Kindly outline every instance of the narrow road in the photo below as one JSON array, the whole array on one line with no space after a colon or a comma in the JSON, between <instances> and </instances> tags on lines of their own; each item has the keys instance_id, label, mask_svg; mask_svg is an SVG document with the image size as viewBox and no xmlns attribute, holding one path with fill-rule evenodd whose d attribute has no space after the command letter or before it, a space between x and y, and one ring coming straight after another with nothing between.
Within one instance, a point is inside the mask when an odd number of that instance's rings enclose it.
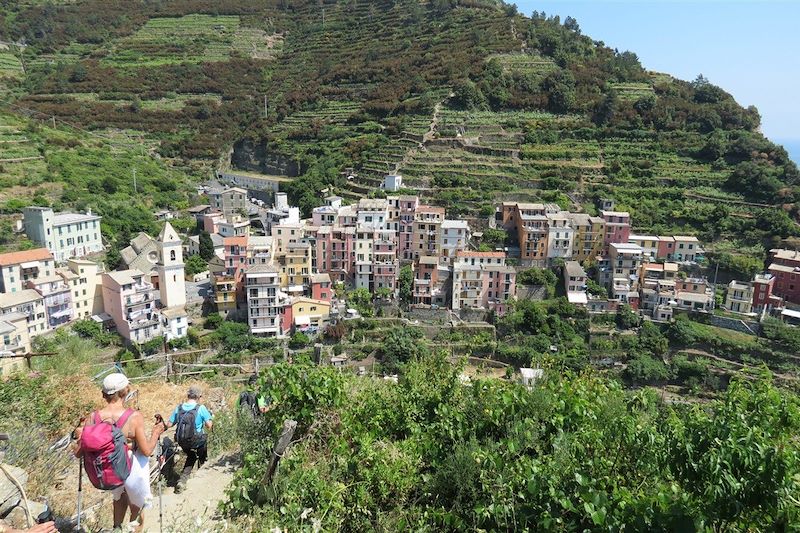
<instances>
[{"instance_id":1,"label":"narrow road","mask_svg":"<svg viewBox=\"0 0 800 533\"><path fill-rule=\"evenodd\" d=\"M209 460L201 469L195 470L188 482L186 491L176 495L172 487L164 488L162 496L163 514L163 532L181 533L192 531L213 531L217 529L213 519L219 503L225 499L225 491L230 483L236 470L240 466L237 457L228 455ZM156 533L160 532L159 517L159 501L157 487L154 487L153 507L145 512L145 531Z\"/></svg>"}]
</instances>

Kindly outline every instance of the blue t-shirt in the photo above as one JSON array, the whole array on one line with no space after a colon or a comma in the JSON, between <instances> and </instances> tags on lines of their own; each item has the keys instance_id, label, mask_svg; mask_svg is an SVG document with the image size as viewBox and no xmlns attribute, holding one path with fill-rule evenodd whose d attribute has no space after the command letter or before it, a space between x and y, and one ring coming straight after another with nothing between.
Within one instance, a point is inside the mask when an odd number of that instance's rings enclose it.
<instances>
[{"instance_id":1,"label":"blue t-shirt","mask_svg":"<svg viewBox=\"0 0 800 533\"><path fill-rule=\"evenodd\" d=\"M204 426L205 422L213 419L213 416L210 412L204 405L199 405L195 418L195 424L197 433L203 433ZM197 402L189 402L181 404L184 411L189 411L197 406ZM170 425L174 425L177 423L178 411L178 407L176 407L169 420Z\"/></svg>"}]
</instances>

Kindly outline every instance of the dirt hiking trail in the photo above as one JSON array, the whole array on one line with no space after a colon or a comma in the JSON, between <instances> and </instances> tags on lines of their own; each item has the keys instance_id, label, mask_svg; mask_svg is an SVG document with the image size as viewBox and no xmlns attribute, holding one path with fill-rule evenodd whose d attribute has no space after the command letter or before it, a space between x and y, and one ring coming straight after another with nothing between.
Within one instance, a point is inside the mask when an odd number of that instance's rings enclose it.
<instances>
[{"instance_id":1,"label":"dirt hiking trail","mask_svg":"<svg viewBox=\"0 0 800 533\"><path fill-rule=\"evenodd\" d=\"M216 528L212 518L216 512L219 502L225 498L225 491L232 479L235 471L240 465L239 457L233 455L225 455L209 460L201 469L195 470L188 481L186 490L179 494L174 494L174 488L163 486L162 491L163 519L163 532L180 533L194 531L214 531ZM144 531L154 533L160 533L158 488L156 484L153 488L153 506L145 512Z\"/></svg>"}]
</instances>

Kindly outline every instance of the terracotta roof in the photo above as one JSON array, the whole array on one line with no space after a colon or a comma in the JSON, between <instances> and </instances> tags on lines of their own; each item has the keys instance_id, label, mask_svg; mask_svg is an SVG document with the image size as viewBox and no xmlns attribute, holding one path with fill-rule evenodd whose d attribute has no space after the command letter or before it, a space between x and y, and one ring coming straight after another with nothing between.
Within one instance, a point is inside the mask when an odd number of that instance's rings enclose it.
<instances>
[{"instance_id":1,"label":"terracotta roof","mask_svg":"<svg viewBox=\"0 0 800 533\"><path fill-rule=\"evenodd\" d=\"M243 236L228 237L224 238L223 242L225 246L237 245L246 247L248 242L248 235L241 235Z\"/></svg>"},{"instance_id":2,"label":"terracotta roof","mask_svg":"<svg viewBox=\"0 0 800 533\"><path fill-rule=\"evenodd\" d=\"M53 257L49 250L45 248L39 248L30 250L0 254L0 266L5 266L18 264L23 262L47 260L53 260Z\"/></svg>"}]
</instances>

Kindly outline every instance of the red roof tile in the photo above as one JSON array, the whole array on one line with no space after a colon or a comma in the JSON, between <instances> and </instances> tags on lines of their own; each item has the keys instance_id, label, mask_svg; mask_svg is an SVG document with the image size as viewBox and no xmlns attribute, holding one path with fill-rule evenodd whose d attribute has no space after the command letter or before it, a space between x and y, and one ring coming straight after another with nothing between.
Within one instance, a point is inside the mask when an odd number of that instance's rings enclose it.
<instances>
[{"instance_id":1,"label":"red roof tile","mask_svg":"<svg viewBox=\"0 0 800 533\"><path fill-rule=\"evenodd\" d=\"M53 260L53 257L49 250L45 248L39 248L30 250L0 254L0 266L5 266L18 264L23 262L47 260Z\"/></svg>"}]
</instances>

